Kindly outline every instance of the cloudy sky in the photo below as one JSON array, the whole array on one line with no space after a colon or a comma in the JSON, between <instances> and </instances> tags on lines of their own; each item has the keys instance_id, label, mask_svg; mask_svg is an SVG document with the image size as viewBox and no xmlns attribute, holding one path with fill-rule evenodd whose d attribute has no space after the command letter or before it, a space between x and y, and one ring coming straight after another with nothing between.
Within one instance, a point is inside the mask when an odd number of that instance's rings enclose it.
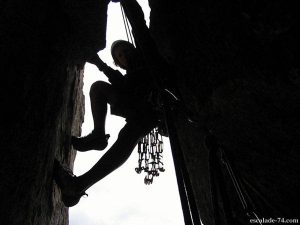
<instances>
[{"instance_id":1,"label":"cloudy sky","mask_svg":"<svg viewBox=\"0 0 300 225\"><path fill-rule=\"evenodd\" d=\"M138 161L138 155L135 148L128 161L118 169L87 190L88 197L83 197L78 204L70 209L70 225L184 225L179 197L171 151L167 140L165 140L165 149L163 155L163 160L166 171L161 173L159 177L155 177L152 185L144 185L144 178L145 174L137 174L134 169L137 165ZM78 152L75 162L74 174L79 175L84 173L96 163L116 139L119 131L125 124L125 120L120 117L112 116L108 114L106 132L110 134L109 145L107 149L101 152L95 151L91 151L83 153ZM108 13L107 36L107 48L97 54L109 65L114 68L110 54L110 46L113 41L119 39L127 40L120 7L119 3L110 3ZM86 108L85 121L82 128L82 135L86 135L93 130L93 123L88 95L91 84L97 80L102 80L107 81L107 78L93 65L86 63L84 77L84 93L86 97ZM147 0L138 0L144 11L146 20L149 18L149 9Z\"/></svg>"}]
</instances>

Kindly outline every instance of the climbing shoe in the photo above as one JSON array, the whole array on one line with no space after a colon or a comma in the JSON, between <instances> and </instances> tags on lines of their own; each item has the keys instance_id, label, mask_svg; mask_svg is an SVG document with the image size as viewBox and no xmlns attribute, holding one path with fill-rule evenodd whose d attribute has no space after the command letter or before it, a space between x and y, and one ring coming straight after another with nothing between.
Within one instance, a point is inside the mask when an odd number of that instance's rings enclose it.
<instances>
[{"instance_id":1,"label":"climbing shoe","mask_svg":"<svg viewBox=\"0 0 300 225\"><path fill-rule=\"evenodd\" d=\"M75 149L79 151L83 152L91 150L101 150L105 149L108 144L108 140L110 136L109 134L104 135L99 135L98 133L94 132L93 132L88 135L84 137L76 137L72 136L71 141L72 144L74 148Z\"/></svg>"},{"instance_id":2,"label":"climbing shoe","mask_svg":"<svg viewBox=\"0 0 300 225\"><path fill-rule=\"evenodd\" d=\"M71 170L62 166L58 161L59 160L55 160L54 165L54 179L56 182L61 191L61 199L65 206L67 207L71 207L77 204L83 195L87 195L84 191L80 191L76 190L76 187L75 182L76 176L74 175L73 174Z\"/></svg>"}]
</instances>

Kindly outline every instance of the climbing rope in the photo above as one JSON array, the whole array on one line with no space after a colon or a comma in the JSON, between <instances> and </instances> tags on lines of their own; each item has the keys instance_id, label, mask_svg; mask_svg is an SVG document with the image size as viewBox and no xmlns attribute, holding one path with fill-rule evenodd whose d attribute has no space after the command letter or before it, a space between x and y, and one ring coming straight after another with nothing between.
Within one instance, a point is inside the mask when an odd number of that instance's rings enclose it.
<instances>
[{"instance_id":1,"label":"climbing rope","mask_svg":"<svg viewBox=\"0 0 300 225\"><path fill-rule=\"evenodd\" d=\"M176 176L181 200L185 224L188 225L201 225L202 223L199 215L194 196L193 197L193 192L187 169L184 160L183 154L179 143L178 136L176 129L173 123L174 111L172 110L176 105L176 109L179 109L178 105L183 106L181 101L170 91L162 87L160 77L157 77L154 73L152 75L156 90L154 90L152 98L153 102L159 103L157 107L161 108L167 130L167 133L170 133L170 141L173 158L174 160ZM141 140L138 151L140 151L139 154L143 152L143 153L140 159L144 156L145 157L147 151L141 149L147 149L147 147L152 145L143 145L143 143L148 143L149 139L145 138ZM153 178L153 173L145 177L145 183L152 182ZM195 122L188 116L186 116L188 122L190 123ZM141 164L136 170L140 172L143 165ZM170 96L175 100L171 105L170 103ZM159 166L164 165L157 162L158 170L159 172ZM142 48L141 50L144 58L146 58ZM184 111L185 114L187 112L186 107ZM146 64L150 63L146 59ZM158 174L155 171L154 174ZM126 13L126 6L125 11Z\"/></svg>"},{"instance_id":2,"label":"climbing rope","mask_svg":"<svg viewBox=\"0 0 300 225\"><path fill-rule=\"evenodd\" d=\"M245 200L245 195L243 192L241 185L238 180L235 174L227 157L223 148L220 147L220 155L221 161L225 166L228 173L230 177L237 194L240 201L242 205L244 210L247 217L250 218L254 217L254 218L258 219L258 217L255 211L256 210L251 209L247 203L246 198ZM258 221L260 225L262 225L262 224L259 219Z\"/></svg>"},{"instance_id":3,"label":"climbing rope","mask_svg":"<svg viewBox=\"0 0 300 225\"><path fill-rule=\"evenodd\" d=\"M206 137L205 140L206 147L210 150L210 162L212 174L216 171L216 173L223 174L221 171L224 168L227 172L241 204L245 214L249 219L254 218L259 219L255 211L254 205L246 191L243 187L241 180L236 172L232 167L229 159L226 154L223 146L219 142L215 136L209 133ZM227 199L227 194L223 192L222 198L225 199L224 202L231 200ZM224 190L224 184L221 184L221 189ZM215 208L218 208L217 203L215 203ZM229 218L233 219L233 218L228 213ZM262 223L258 220L260 225ZM212 191L215 192L217 191Z\"/></svg>"},{"instance_id":4,"label":"climbing rope","mask_svg":"<svg viewBox=\"0 0 300 225\"><path fill-rule=\"evenodd\" d=\"M147 135L138 142L138 152L139 156L138 161L138 167L135 168L135 170L139 175L143 170L146 174L146 175L144 179L144 184L148 185L153 183L153 179L155 176L159 176L160 172L164 172L165 171L163 161L162 163L163 144L162 135L159 133L158 128L155 128Z\"/></svg>"},{"instance_id":5,"label":"climbing rope","mask_svg":"<svg viewBox=\"0 0 300 225\"><path fill-rule=\"evenodd\" d=\"M131 32L130 31L128 18L126 16L123 8L121 4L120 5L120 6L122 14L123 21L126 33L127 39L128 43L129 42L135 46L133 36Z\"/></svg>"},{"instance_id":6,"label":"climbing rope","mask_svg":"<svg viewBox=\"0 0 300 225\"><path fill-rule=\"evenodd\" d=\"M139 156L138 163L138 167L135 168L135 170L139 175L143 170L146 174L143 182L147 185L153 184L153 179L155 176L159 176L160 172L164 172L165 170L163 167L162 159L163 147L163 141L162 136L160 133L159 128L154 128L153 130L139 141L138 144L138 152ZM129 42L135 46L134 41L133 35L130 29L128 19L121 4L120 4L123 20L124 25L128 42Z\"/></svg>"}]
</instances>

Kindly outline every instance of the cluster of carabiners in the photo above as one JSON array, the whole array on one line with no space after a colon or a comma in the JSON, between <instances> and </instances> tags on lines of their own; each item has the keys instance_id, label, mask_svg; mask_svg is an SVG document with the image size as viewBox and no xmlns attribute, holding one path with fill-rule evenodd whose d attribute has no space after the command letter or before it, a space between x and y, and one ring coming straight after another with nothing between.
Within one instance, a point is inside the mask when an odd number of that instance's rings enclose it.
<instances>
[{"instance_id":1,"label":"cluster of carabiners","mask_svg":"<svg viewBox=\"0 0 300 225\"><path fill-rule=\"evenodd\" d=\"M148 184L152 184L154 176L159 176L159 172L164 172L165 170L163 167L162 159L163 145L162 135L160 134L159 133L157 128L155 128L147 135L138 142L138 152L139 156L138 163L138 167L134 169L139 175L142 171L146 172L146 175L144 179L144 183L148 185Z\"/></svg>"}]
</instances>

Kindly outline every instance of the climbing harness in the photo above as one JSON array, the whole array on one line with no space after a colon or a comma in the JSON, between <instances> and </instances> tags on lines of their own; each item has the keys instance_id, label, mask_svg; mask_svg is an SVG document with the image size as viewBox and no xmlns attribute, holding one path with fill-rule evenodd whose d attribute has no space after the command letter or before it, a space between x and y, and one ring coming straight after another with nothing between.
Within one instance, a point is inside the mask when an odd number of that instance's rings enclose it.
<instances>
[{"instance_id":1,"label":"climbing harness","mask_svg":"<svg viewBox=\"0 0 300 225\"><path fill-rule=\"evenodd\" d=\"M135 168L135 170L139 175L143 170L146 174L146 175L144 179L144 183L147 185L152 184L154 176L159 176L160 172L164 172L165 171L163 161L162 163L163 144L162 135L159 133L158 128L155 128L147 135L141 139L138 143L138 152L139 156L138 161L138 167Z\"/></svg>"}]
</instances>

